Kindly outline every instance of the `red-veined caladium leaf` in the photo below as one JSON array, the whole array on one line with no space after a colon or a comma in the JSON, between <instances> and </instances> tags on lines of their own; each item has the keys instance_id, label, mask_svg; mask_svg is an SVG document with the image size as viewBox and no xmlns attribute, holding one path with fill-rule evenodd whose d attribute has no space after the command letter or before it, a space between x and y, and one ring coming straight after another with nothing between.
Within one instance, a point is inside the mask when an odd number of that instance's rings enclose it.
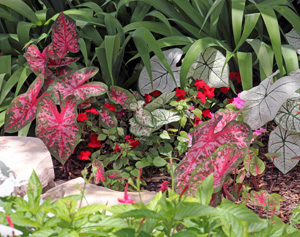
<instances>
[{"instance_id":1,"label":"red-veined caladium leaf","mask_svg":"<svg viewBox=\"0 0 300 237\"><path fill-rule=\"evenodd\" d=\"M125 110L129 109L129 105L134 102L136 102L134 95L133 95L128 91L127 90L117 86L111 86L110 90L108 93L109 98L115 103L118 104L120 104Z\"/></svg>"},{"instance_id":2,"label":"red-veined caladium leaf","mask_svg":"<svg viewBox=\"0 0 300 237\"><path fill-rule=\"evenodd\" d=\"M57 77L59 78L49 86L48 90L54 91L55 95L56 102L58 102L59 92L64 100L68 95L74 95L76 98L78 104L82 103L89 98L93 96L98 96L102 95L107 92L107 87L104 83L100 82L96 82L84 83L89 79L93 77L98 71L98 69L94 67L90 67L88 68L84 68L80 70L74 71L68 74Z\"/></svg>"},{"instance_id":3,"label":"red-veined caladium leaf","mask_svg":"<svg viewBox=\"0 0 300 237\"><path fill-rule=\"evenodd\" d=\"M177 169L175 171L177 186L177 191L180 192L185 185L189 182L190 176L195 168L200 164L205 161L206 158L210 156L221 146L226 143L231 143L238 149L243 149L249 147L252 136L252 132L249 126L245 123L237 121L230 121L220 132L214 133L216 127L219 122L222 118L222 116L215 116L215 118L210 120L204 124L197 127L193 134L193 139L194 143L190 149L187 154L179 164ZM195 188L195 184L191 184L192 188Z\"/></svg>"},{"instance_id":4,"label":"red-veined caladium leaf","mask_svg":"<svg viewBox=\"0 0 300 237\"><path fill-rule=\"evenodd\" d=\"M214 179L214 192L218 192L221 188L228 174L238 166L242 161L247 152L248 147L239 148L234 144L225 143L221 146L215 150L213 154L207 158L208 157L201 156L201 162L197 164L197 166L191 170L190 187L189 194L193 195L197 191L198 183L202 181L211 174L213 173Z\"/></svg>"},{"instance_id":5,"label":"red-veined caladium leaf","mask_svg":"<svg viewBox=\"0 0 300 237\"><path fill-rule=\"evenodd\" d=\"M258 191L260 192L253 191L252 190L250 194L247 194L251 197L250 198L254 205L257 205L263 207L266 211L271 210L273 213L274 215L274 212L279 210L280 206L280 201L284 201L284 199L279 195L274 193L270 195L267 191L263 190Z\"/></svg>"},{"instance_id":6,"label":"red-veined caladium leaf","mask_svg":"<svg viewBox=\"0 0 300 237\"><path fill-rule=\"evenodd\" d=\"M132 118L129 120L130 126L130 133L131 133L137 136L150 136L153 130L153 129L148 127L142 126L139 124L138 124L134 118Z\"/></svg>"},{"instance_id":7,"label":"red-veined caladium leaf","mask_svg":"<svg viewBox=\"0 0 300 237\"><path fill-rule=\"evenodd\" d=\"M291 170L292 168L296 166L299 161L298 160L290 159L292 158L300 155L300 137L299 133L289 131L284 129L279 126L278 126L270 133L268 147L268 152L271 153L280 153L281 155L275 159L274 160L274 165L284 174L285 174Z\"/></svg>"},{"instance_id":8,"label":"red-veined caladium leaf","mask_svg":"<svg viewBox=\"0 0 300 237\"><path fill-rule=\"evenodd\" d=\"M79 60L79 58L76 58L66 57L64 58L59 58L53 59L49 58L47 65L47 67L60 67L68 65Z\"/></svg>"},{"instance_id":9,"label":"red-veined caladium leaf","mask_svg":"<svg viewBox=\"0 0 300 237\"><path fill-rule=\"evenodd\" d=\"M257 86L247 91L243 91L239 97L245 101L244 106L242 113L244 117L244 122L248 123L253 130L257 129L261 127L269 121L273 120L282 105L294 92L300 88L300 71L296 73L291 73L291 76L286 76L272 83L272 79L278 72L278 71L273 74L264 80Z\"/></svg>"},{"instance_id":10,"label":"red-veined caladium leaf","mask_svg":"<svg viewBox=\"0 0 300 237\"><path fill-rule=\"evenodd\" d=\"M44 76L45 72L47 63L47 48L44 49L42 53L41 53L36 45L29 45L27 49L25 54L24 55L28 62L29 66L33 72L34 71L37 75L39 74L43 74Z\"/></svg>"},{"instance_id":11,"label":"red-veined caladium leaf","mask_svg":"<svg viewBox=\"0 0 300 237\"><path fill-rule=\"evenodd\" d=\"M222 116L222 118L215 128L215 133L221 131L226 125L228 123L233 120L235 120L238 115L241 112L236 112L229 110L224 110L220 109L215 115L216 116Z\"/></svg>"},{"instance_id":12,"label":"red-veined caladium leaf","mask_svg":"<svg viewBox=\"0 0 300 237\"><path fill-rule=\"evenodd\" d=\"M135 121L140 125L144 127L154 128L155 126L155 120L151 112L146 109L143 108L143 106L145 103L145 102L140 100L140 101L135 102L130 104L129 109L135 111L134 116Z\"/></svg>"},{"instance_id":13,"label":"red-veined caladium leaf","mask_svg":"<svg viewBox=\"0 0 300 237\"><path fill-rule=\"evenodd\" d=\"M72 95L67 97L60 106L60 113L58 110L56 105L53 100L53 95L49 95L40 99L38 106L37 115L36 134L45 144L53 156L59 161L64 164L72 153L80 139L81 135L76 119L77 119L77 113L76 98Z\"/></svg>"},{"instance_id":14,"label":"red-veined caladium leaf","mask_svg":"<svg viewBox=\"0 0 300 237\"><path fill-rule=\"evenodd\" d=\"M48 88L54 81L57 77L55 75L51 70L47 68L45 72L45 79L43 87L44 90L46 91Z\"/></svg>"},{"instance_id":15,"label":"red-veined caladium leaf","mask_svg":"<svg viewBox=\"0 0 300 237\"><path fill-rule=\"evenodd\" d=\"M102 126L108 129L113 127L117 127L118 122L114 113L114 112L109 110L108 108L104 107L99 110L99 120Z\"/></svg>"},{"instance_id":16,"label":"red-veined caladium leaf","mask_svg":"<svg viewBox=\"0 0 300 237\"><path fill-rule=\"evenodd\" d=\"M5 132L11 133L18 131L25 126L34 120L36 116L37 107L37 103L39 100L38 96L44 82L44 78L41 74L31 85L28 89L27 92L15 98L7 109L5 119Z\"/></svg>"},{"instance_id":17,"label":"red-veined caladium leaf","mask_svg":"<svg viewBox=\"0 0 300 237\"><path fill-rule=\"evenodd\" d=\"M254 176L256 176L263 173L265 169L265 165L263 161L259 158L257 156L254 151L249 149L247 154L244 160L244 165L246 170L252 174Z\"/></svg>"},{"instance_id":18,"label":"red-veined caladium leaf","mask_svg":"<svg viewBox=\"0 0 300 237\"><path fill-rule=\"evenodd\" d=\"M62 13L61 13L53 25L52 32L52 47L54 54L60 58L61 58L65 57L68 51L75 53L79 51L80 47L78 43L79 37L79 36L76 32L76 25L74 20L67 16Z\"/></svg>"}]
</instances>

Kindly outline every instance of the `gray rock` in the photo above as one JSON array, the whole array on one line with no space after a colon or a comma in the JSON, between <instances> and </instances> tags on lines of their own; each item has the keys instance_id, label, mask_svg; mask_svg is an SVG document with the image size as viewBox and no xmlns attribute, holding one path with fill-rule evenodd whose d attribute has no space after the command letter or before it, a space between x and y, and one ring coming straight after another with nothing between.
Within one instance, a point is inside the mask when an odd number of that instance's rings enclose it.
<instances>
[{"instance_id":1,"label":"gray rock","mask_svg":"<svg viewBox=\"0 0 300 237\"><path fill-rule=\"evenodd\" d=\"M15 194L22 196L24 196L27 190L29 179L33 170L35 170L44 188L54 179L54 172L52 160L50 153L44 144L39 138L29 137L18 137L4 136L0 138L0 160L15 174L16 178L15 186L19 188L15 188Z\"/></svg>"},{"instance_id":2,"label":"gray rock","mask_svg":"<svg viewBox=\"0 0 300 237\"><path fill-rule=\"evenodd\" d=\"M83 206L94 204L101 204L111 206L119 204L118 198L122 199L124 196L124 192L115 191L107 188L88 183L87 182L85 193L85 199L83 199L82 207ZM42 196L43 199L46 199L52 196L53 201L63 197L81 194L79 189L83 189L84 183L84 178L77 178L72 180L71 180L61 184L49 190L44 194ZM157 193L156 192L142 191L141 195L143 203L149 203L152 199ZM135 200L139 202L139 197L138 192L127 192L131 200Z\"/></svg>"}]
</instances>

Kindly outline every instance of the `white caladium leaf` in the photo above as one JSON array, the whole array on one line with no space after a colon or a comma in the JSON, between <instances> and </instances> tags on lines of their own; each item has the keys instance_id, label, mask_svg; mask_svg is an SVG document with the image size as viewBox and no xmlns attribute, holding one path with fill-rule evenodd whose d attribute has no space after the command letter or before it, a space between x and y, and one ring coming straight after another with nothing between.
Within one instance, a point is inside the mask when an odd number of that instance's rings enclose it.
<instances>
[{"instance_id":1,"label":"white caladium leaf","mask_svg":"<svg viewBox=\"0 0 300 237\"><path fill-rule=\"evenodd\" d=\"M137 123L134 118L132 118L129 120L130 126L130 133L131 133L137 136L150 136L153 130L152 128L142 126Z\"/></svg>"},{"instance_id":2,"label":"white caladium leaf","mask_svg":"<svg viewBox=\"0 0 300 237\"><path fill-rule=\"evenodd\" d=\"M152 115L153 115L156 121L156 127L158 127L162 126L166 124L170 124L170 123L179 121L180 120L180 116L178 116L176 112L168 111L170 110L161 109L157 109L153 111L152 110Z\"/></svg>"},{"instance_id":3,"label":"white caladium leaf","mask_svg":"<svg viewBox=\"0 0 300 237\"><path fill-rule=\"evenodd\" d=\"M243 91L240 96L241 99L245 101L244 108L242 112L244 117L244 122L248 123L253 130L257 129L261 127L266 123L274 119L277 113L282 105L294 92L300 88L300 74L293 74L293 76L287 76L283 77L276 81L277 82L272 83L272 78L280 71L278 71L273 74L264 80L257 86L247 91Z\"/></svg>"},{"instance_id":4,"label":"white caladium leaf","mask_svg":"<svg viewBox=\"0 0 300 237\"><path fill-rule=\"evenodd\" d=\"M145 127L154 128L155 126L155 120L153 116L150 111L147 110L142 108L138 108L135 110L134 117L135 121L140 125Z\"/></svg>"},{"instance_id":5,"label":"white caladium leaf","mask_svg":"<svg viewBox=\"0 0 300 237\"><path fill-rule=\"evenodd\" d=\"M222 70L225 63L225 58L223 54L219 51L214 48L207 48L195 61L192 66L188 75L193 77L194 78L198 78L206 82L208 86L217 88L224 87L229 87L229 68L228 64L226 64L222 74Z\"/></svg>"},{"instance_id":6,"label":"white caladium leaf","mask_svg":"<svg viewBox=\"0 0 300 237\"><path fill-rule=\"evenodd\" d=\"M285 129L293 132L297 132L300 133L300 109L299 111L300 105L300 100L291 100L289 99L283 104L275 117L275 122Z\"/></svg>"},{"instance_id":7,"label":"white caladium leaf","mask_svg":"<svg viewBox=\"0 0 300 237\"><path fill-rule=\"evenodd\" d=\"M294 47L298 54L300 54L300 33L296 30L293 28L292 30L285 35L288 42L288 43Z\"/></svg>"},{"instance_id":8,"label":"white caladium leaf","mask_svg":"<svg viewBox=\"0 0 300 237\"><path fill-rule=\"evenodd\" d=\"M165 92L144 107L150 111L152 111L156 109L161 108L165 105L175 96L176 92Z\"/></svg>"},{"instance_id":9,"label":"white caladium leaf","mask_svg":"<svg viewBox=\"0 0 300 237\"><path fill-rule=\"evenodd\" d=\"M279 153L282 155L279 157L275 158L274 163L274 164L281 172L285 174L291 170L291 169L297 165L298 161L299 160L292 160L291 158L295 157L300 155L300 138L299 133L292 132L288 131L285 129L279 126L270 133L270 134L268 146L268 152L271 153Z\"/></svg>"},{"instance_id":10,"label":"white caladium leaf","mask_svg":"<svg viewBox=\"0 0 300 237\"><path fill-rule=\"evenodd\" d=\"M174 80L167 70L160 61L156 55L151 58L151 63L153 83L153 88L152 86L150 78L147 71L146 67L143 68L140 75L138 83L139 89L142 95L151 93L153 91L158 90L162 92L170 92L180 85L180 71L181 67L176 65L181 59L183 53L181 49L177 48L163 51L163 53L167 60L175 77L175 82Z\"/></svg>"}]
</instances>

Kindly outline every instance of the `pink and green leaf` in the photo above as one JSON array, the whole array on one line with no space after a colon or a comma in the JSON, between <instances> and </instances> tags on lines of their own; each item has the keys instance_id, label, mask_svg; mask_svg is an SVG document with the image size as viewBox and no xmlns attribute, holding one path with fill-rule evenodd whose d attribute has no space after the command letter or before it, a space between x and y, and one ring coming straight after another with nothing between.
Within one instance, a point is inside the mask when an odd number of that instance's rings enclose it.
<instances>
[{"instance_id":1,"label":"pink and green leaf","mask_svg":"<svg viewBox=\"0 0 300 237\"><path fill-rule=\"evenodd\" d=\"M99 120L102 126L108 129L113 127L117 127L117 125L118 123L116 118L114 112L109 110L108 108L104 107L103 108L99 110L99 116L100 120Z\"/></svg>"},{"instance_id":2,"label":"pink and green leaf","mask_svg":"<svg viewBox=\"0 0 300 237\"><path fill-rule=\"evenodd\" d=\"M244 160L244 163L245 169L249 172L254 176L256 176L263 173L265 169L265 165L263 161L259 158L257 156L253 150L248 150L248 154L246 156Z\"/></svg>"},{"instance_id":3,"label":"pink and green leaf","mask_svg":"<svg viewBox=\"0 0 300 237\"><path fill-rule=\"evenodd\" d=\"M98 71L98 69L94 67L85 68L80 70L74 71L68 74L63 75L58 77L56 81L47 89L55 92L55 98L59 98L59 93L64 100L68 95L74 95L76 98L78 104L82 103L89 98L93 96L98 96L102 95L107 92L107 87L104 83L100 82L96 82L84 83L89 79L93 77Z\"/></svg>"},{"instance_id":4,"label":"pink and green leaf","mask_svg":"<svg viewBox=\"0 0 300 237\"><path fill-rule=\"evenodd\" d=\"M109 97L114 103L119 104L126 110L129 109L130 104L137 101L136 100L135 97L128 91L127 90L117 86L112 86L109 91L108 94Z\"/></svg>"},{"instance_id":5,"label":"pink and green leaf","mask_svg":"<svg viewBox=\"0 0 300 237\"><path fill-rule=\"evenodd\" d=\"M53 95L49 95L42 98L41 99L38 104L37 117L36 132L36 136L43 140L43 141L53 156L59 161L64 164L72 153L80 139L81 135L76 119L77 119L77 109L76 98L73 96L69 96L64 100L60 106L60 113L58 110L56 105L53 100Z\"/></svg>"},{"instance_id":6,"label":"pink and green leaf","mask_svg":"<svg viewBox=\"0 0 300 237\"><path fill-rule=\"evenodd\" d=\"M42 51L44 52L41 53L36 45L29 45L27 49L25 54L24 55L27 60L28 64L32 71L36 73L37 75L42 74L44 75L45 73L47 62L47 48Z\"/></svg>"},{"instance_id":7,"label":"pink and green leaf","mask_svg":"<svg viewBox=\"0 0 300 237\"><path fill-rule=\"evenodd\" d=\"M76 32L76 25L74 20L67 16L62 13L61 13L54 23L52 31L52 49L55 55L60 58L64 58L67 54L68 51L75 53L79 51L80 47L78 43L79 37L79 36Z\"/></svg>"},{"instance_id":8,"label":"pink and green leaf","mask_svg":"<svg viewBox=\"0 0 300 237\"><path fill-rule=\"evenodd\" d=\"M154 128L155 126L155 120L151 112L146 109L145 110L143 105L146 103L143 101L138 101L130 104L130 109L135 111L134 116L135 121L140 125L144 127Z\"/></svg>"},{"instance_id":9,"label":"pink and green leaf","mask_svg":"<svg viewBox=\"0 0 300 237\"><path fill-rule=\"evenodd\" d=\"M31 85L28 89L27 92L15 98L7 109L5 119L5 131L10 133L18 131L31 122L35 119L36 115L37 108L37 104L39 100L38 96L43 85L44 81L44 78L41 74Z\"/></svg>"},{"instance_id":10,"label":"pink and green leaf","mask_svg":"<svg viewBox=\"0 0 300 237\"><path fill-rule=\"evenodd\" d=\"M134 118L132 118L129 120L130 126L130 133L131 133L137 136L150 136L153 130L153 129L148 127L142 126L137 123Z\"/></svg>"},{"instance_id":11,"label":"pink and green leaf","mask_svg":"<svg viewBox=\"0 0 300 237\"><path fill-rule=\"evenodd\" d=\"M57 58L53 59L49 58L47 65L47 67L62 67L70 64L79 60L79 58L76 58L66 57L64 58Z\"/></svg>"}]
</instances>

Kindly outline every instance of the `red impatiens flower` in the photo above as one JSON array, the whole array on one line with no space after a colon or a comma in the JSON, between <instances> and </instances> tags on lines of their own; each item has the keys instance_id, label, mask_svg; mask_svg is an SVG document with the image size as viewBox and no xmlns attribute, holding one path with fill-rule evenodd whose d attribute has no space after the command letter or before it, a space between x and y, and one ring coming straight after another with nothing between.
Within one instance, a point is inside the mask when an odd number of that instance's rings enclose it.
<instances>
[{"instance_id":1,"label":"red impatiens flower","mask_svg":"<svg viewBox=\"0 0 300 237\"><path fill-rule=\"evenodd\" d=\"M129 141L129 145L133 147L134 148L141 144L140 141L131 139Z\"/></svg>"},{"instance_id":2,"label":"red impatiens flower","mask_svg":"<svg viewBox=\"0 0 300 237\"><path fill-rule=\"evenodd\" d=\"M205 95L209 98L213 98L215 96L214 92L215 88L213 87L205 86L203 89Z\"/></svg>"},{"instance_id":3,"label":"red impatiens flower","mask_svg":"<svg viewBox=\"0 0 300 237\"><path fill-rule=\"evenodd\" d=\"M94 148L99 147L101 146L101 142L102 141L98 140L97 141L98 135L94 134L95 135L92 135L90 139L90 143L88 143L88 147Z\"/></svg>"},{"instance_id":4,"label":"red impatiens flower","mask_svg":"<svg viewBox=\"0 0 300 237\"><path fill-rule=\"evenodd\" d=\"M230 90L230 87L222 87L221 86L220 91L225 94L229 92L228 91Z\"/></svg>"},{"instance_id":5,"label":"red impatiens flower","mask_svg":"<svg viewBox=\"0 0 300 237\"><path fill-rule=\"evenodd\" d=\"M114 105L110 104L104 104L103 107L105 107L112 111L116 111L116 109Z\"/></svg>"},{"instance_id":6,"label":"red impatiens flower","mask_svg":"<svg viewBox=\"0 0 300 237\"><path fill-rule=\"evenodd\" d=\"M157 90L154 91L149 94L154 97L157 97L161 95L163 93L161 91Z\"/></svg>"},{"instance_id":7,"label":"red impatiens flower","mask_svg":"<svg viewBox=\"0 0 300 237\"><path fill-rule=\"evenodd\" d=\"M144 97L145 97L145 101L147 104L150 103L151 99L152 99L151 95L147 94L145 94Z\"/></svg>"},{"instance_id":8,"label":"red impatiens flower","mask_svg":"<svg viewBox=\"0 0 300 237\"><path fill-rule=\"evenodd\" d=\"M198 90L197 95L196 97L200 99L202 103L206 103L206 95L200 91L199 92Z\"/></svg>"},{"instance_id":9,"label":"red impatiens flower","mask_svg":"<svg viewBox=\"0 0 300 237\"><path fill-rule=\"evenodd\" d=\"M82 122L88 120L88 118L86 114L84 113L79 113L77 119L77 121Z\"/></svg>"},{"instance_id":10,"label":"red impatiens flower","mask_svg":"<svg viewBox=\"0 0 300 237\"><path fill-rule=\"evenodd\" d=\"M91 155L91 152L89 151L81 151L79 157L78 155L79 160L88 160L90 155Z\"/></svg>"},{"instance_id":11,"label":"red impatiens flower","mask_svg":"<svg viewBox=\"0 0 300 237\"><path fill-rule=\"evenodd\" d=\"M207 86L206 82L205 82L202 80L196 79L196 82L193 84L197 87L197 91L198 90L205 87L206 86Z\"/></svg>"},{"instance_id":12,"label":"red impatiens flower","mask_svg":"<svg viewBox=\"0 0 300 237\"><path fill-rule=\"evenodd\" d=\"M166 191L169 187L166 185L170 182L166 181L164 181L161 186L161 187L158 191L158 192L162 191L162 192Z\"/></svg>"},{"instance_id":13,"label":"red impatiens flower","mask_svg":"<svg viewBox=\"0 0 300 237\"><path fill-rule=\"evenodd\" d=\"M176 92L175 96L180 97L186 94L187 91L186 91L182 89L176 88L176 90L175 88Z\"/></svg>"},{"instance_id":14,"label":"red impatiens flower","mask_svg":"<svg viewBox=\"0 0 300 237\"><path fill-rule=\"evenodd\" d=\"M128 181L125 187L124 194L124 198L122 199L118 198L118 202L123 203L135 203L138 201L132 200L131 200L129 195L127 194L128 186L129 182L128 184Z\"/></svg>"},{"instance_id":15,"label":"red impatiens flower","mask_svg":"<svg viewBox=\"0 0 300 237\"><path fill-rule=\"evenodd\" d=\"M130 135L128 135L123 138L125 139L128 143L130 139Z\"/></svg>"},{"instance_id":16,"label":"red impatiens flower","mask_svg":"<svg viewBox=\"0 0 300 237\"><path fill-rule=\"evenodd\" d=\"M195 116L195 120L196 120L194 123L195 126L200 125L198 124L203 123L203 121L201 121L201 119L199 117Z\"/></svg>"},{"instance_id":17,"label":"red impatiens flower","mask_svg":"<svg viewBox=\"0 0 300 237\"><path fill-rule=\"evenodd\" d=\"M92 107L92 108L85 111L88 113L97 114L98 116L99 112L97 111L98 110Z\"/></svg>"},{"instance_id":18,"label":"red impatiens flower","mask_svg":"<svg viewBox=\"0 0 300 237\"><path fill-rule=\"evenodd\" d=\"M241 83L241 77L239 72L230 72L229 77L231 79L237 79L235 80L239 83Z\"/></svg>"},{"instance_id":19,"label":"red impatiens flower","mask_svg":"<svg viewBox=\"0 0 300 237\"><path fill-rule=\"evenodd\" d=\"M114 149L114 152L118 152L121 151L121 148L117 143Z\"/></svg>"},{"instance_id":20,"label":"red impatiens flower","mask_svg":"<svg viewBox=\"0 0 300 237\"><path fill-rule=\"evenodd\" d=\"M212 117L210 111L207 109L203 110L202 109L202 114L203 118L211 118Z\"/></svg>"},{"instance_id":21,"label":"red impatiens flower","mask_svg":"<svg viewBox=\"0 0 300 237\"><path fill-rule=\"evenodd\" d=\"M229 98L228 100L228 104L232 103L234 99L235 98Z\"/></svg>"}]
</instances>

